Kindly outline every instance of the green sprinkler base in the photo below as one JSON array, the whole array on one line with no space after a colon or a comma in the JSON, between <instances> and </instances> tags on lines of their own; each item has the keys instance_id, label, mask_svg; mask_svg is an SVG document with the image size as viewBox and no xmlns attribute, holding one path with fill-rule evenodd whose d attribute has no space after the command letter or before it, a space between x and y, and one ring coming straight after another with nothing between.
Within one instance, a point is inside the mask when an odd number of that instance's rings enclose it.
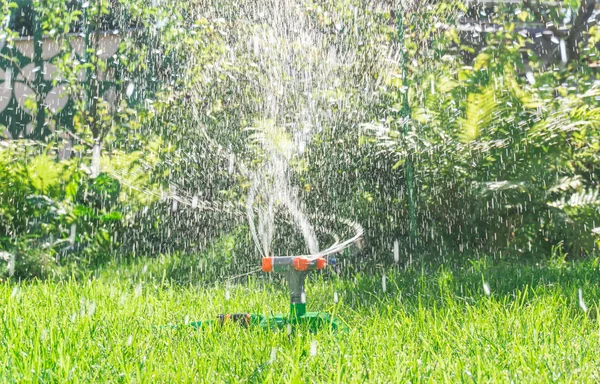
<instances>
[{"instance_id":1,"label":"green sprinkler base","mask_svg":"<svg viewBox=\"0 0 600 384\"><path fill-rule=\"evenodd\" d=\"M235 324L245 327L261 328L265 330L283 330L290 332L296 329L305 330L314 333L326 329L334 332L343 331L348 331L348 327L342 322L330 314L323 312L306 312L306 296L304 288L306 277L309 271L325 268L326 263L324 258L310 258L306 256L287 256L283 257L263 257L263 271L269 272L273 271L286 273L290 291L290 315L280 315L268 316L247 313L225 314L218 315L215 320L194 322L188 325L197 328L223 326L229 324Z\"/></svg>"},{"instance_id":2,"label":"green sprinkler base","mask_svg":"<svg viewBox=\"0 0 600 384\"><path fill-rule=\"evenodd\" d=\"M313 333L323 330L330 330L334 332L341 331L348 331L348 327L338 319L327 313L321 312L308 312L299 316L290 316L282 315L266 316L255 314L250 314L242 313L226 315L218 315L216 320L201 321L188 324L196 328L202 328L219 326L223 326L229 324L236 324L248 328L259 328L272 331L282 330L289 331L297 329L303 329Z\"/></svg>"}]
</instances>

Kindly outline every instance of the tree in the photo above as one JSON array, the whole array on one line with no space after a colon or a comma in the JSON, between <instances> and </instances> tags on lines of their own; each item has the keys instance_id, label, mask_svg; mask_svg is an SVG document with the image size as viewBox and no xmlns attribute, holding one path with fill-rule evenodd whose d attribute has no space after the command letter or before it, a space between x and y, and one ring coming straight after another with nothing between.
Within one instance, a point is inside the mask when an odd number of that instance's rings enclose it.
<instances>
[{"instance_id":1,"label":"tree","mask_svg":"<svg viewBox=\"0 0 600 384\"><path fill-rule=\"evenodd\" d=\"M562 4L553 2L545 2L530 0L523 0L524 7L530 11L534 16L535 20L543 24L546 28L552 32L552 35L544 35L546 39L550 40L554 37L560 39L564 45L564 52L559 56L563 62L567 63L572 62L578 65L585 45L590 39L590 28L595 25L597 20L596 9L599 4L597 0L580 0L566 1ZM549 53L544 59L547 63L553 55Z\"/></svg>"}]
</instances>

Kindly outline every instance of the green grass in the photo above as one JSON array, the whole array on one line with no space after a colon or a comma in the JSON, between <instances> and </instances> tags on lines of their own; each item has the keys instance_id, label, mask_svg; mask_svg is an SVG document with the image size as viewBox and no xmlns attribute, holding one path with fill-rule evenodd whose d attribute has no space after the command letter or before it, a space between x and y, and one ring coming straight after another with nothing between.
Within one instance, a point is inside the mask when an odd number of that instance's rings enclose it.
<instances>
[{"instance_id":1,"label":"green grass","mask_svg":"<svg viewBox=\"0 0 600 384\"><path fill-rule=\"evenodd\" d=\"M256 279L230 287L179 285L158 275L130 267L111 267L88 281L5 283L0 284L0 305L2 309L2 340L0 352L0 382L328 382L457 382L597 382L600 378L600 326L597 305L600 299L597 264L591 262L555 265L506 265L490 267L480 264L466 269L423 271L388 271L385 293L379 276L358 276L343 280L316 275L309 278L308 297L310 310L325 310L340 315L352 329L349 333L336 335L326 332L313 335L301 331L290 335L286 332L274 333L231 326L215 329L197 330L187 327L173 329L154 326L212 318L218 313L249 311L258 313L285 312L288 305L285 286L276 281ZM582 289L588 311L584 312L579 306L578 289ZM487 297L483 288L484 281L489 284L491 295ZM334 291L339 293L339 303L334 303Z\"/></svg>"}]
</instances>

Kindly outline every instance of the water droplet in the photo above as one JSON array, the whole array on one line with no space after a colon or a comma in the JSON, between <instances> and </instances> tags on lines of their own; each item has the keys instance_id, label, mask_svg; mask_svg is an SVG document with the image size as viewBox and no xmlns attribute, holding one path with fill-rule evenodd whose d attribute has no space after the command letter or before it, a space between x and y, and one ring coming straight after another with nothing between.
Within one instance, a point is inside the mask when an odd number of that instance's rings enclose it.
<instances>
[{"instance_id":1,"label":"water droplet","mask_svg":"<svg viewBox=\"0 0 600 384\"><path fill-rule=\"evenodd\" d=\"M168 18L164 18L156 22L155 27L157 29L162 29L167 24Z\"/></svg>"},{"instance_id":2,"label":"water droplet","mask_svg":"<svg viewBox=\"0 0 600 384\"><path fill-rule=\"evenodd\" d=\"M306 142L303 140L301 140L298 145L298 150L300 154L304 154L306 146Z\"/></svg>"},{"instance_id":3,"label":"water droplet","mask_svg":"<svg viewBox=\"0 0 600 384\"><path fill-rule=\"evenodd\" d=\"M232 152L229 156L229 163L228 172L230 175L233 174L234 170L235 160L235 154L233 153Z\"/></svg>"},{"instance_id":4,"label":"water droplet","mask_svg":"<svg viewBox=\"0 0 600 384\"><path fill-rule=\"evenodd\" d=\"M70 228L70 232L69 243L73 246L75 242L76 238L76 223L72 224Z\"/></svg>"},{"instance_id":5,"label":"water droplet","mask_svg":"<svg viewBox=\"0 0 600 384\"><path fill-rule=\"evenodd\" d=\"M561 40L560 43L561 58L563 62L563 63L567 63L568 59L565 40Z\"/></svg>"},{"instance_id":6,"label":"water droplet","mask_svg":"<svg viewBox=\"0 0 600 384\"><path fill-rule=\"evenodd\" d=\"M310 356L315 357L317 353L317 342L318 341L314 340L311 342L310 349Z\"/></svg>"},{"instance_id":7,"label":"water droplet","mask_svg":"<svg viewBox=\"0 0 600 384\"><path fill-rule=\"evenodd\" d=\"M491 291L488 283L486 282L483 283L483 287L484 293L488 296L492 295L491 294Z\"/></svg>"},{"instance_id":8,"label":"water droplet","mask_svg":"<svg viewBox=\"0 0 600 384\"><path fill-rule=\"evenodd\" d=\"M528 71L526 74L526 78L529 83L529 84L534 85L535 83L535 78L532 72Z\"/></svg>"},{"instance_id":9,"label":"water droplet","mask_svg":"<svg viewBox=\"0 0 600 384\"><path fill-rule=\"evenodd\" d=\"M581 287L578 291L579 301L579 305L581 309L585 312L589 311L588 310L588 308L586 304L583 299L583 295Z\"/></svg>"},{"instance_id":10,"label":"water droplet","mask_svg":"<svg viewBox=\"0 0 600 384\"><path fill-rule=\"evenodd\" d=\"M101 152L101 146L99 142L96 142L93 147L92 152L92 157L91 172L90 176L91 178L95 178L99 176L100 172Z\"/></svg>"},{"instance_id":11,"label":"water droplet","mask_svg":"<svg viewBox=\"0 0 600 384\"><path fill-rule=\"evenodd\" d=\"M126 95L128 98L131 97L134 91L135 87L133 83L129 83L127 86L126 91Z\"/></svg>"}]
</instances>

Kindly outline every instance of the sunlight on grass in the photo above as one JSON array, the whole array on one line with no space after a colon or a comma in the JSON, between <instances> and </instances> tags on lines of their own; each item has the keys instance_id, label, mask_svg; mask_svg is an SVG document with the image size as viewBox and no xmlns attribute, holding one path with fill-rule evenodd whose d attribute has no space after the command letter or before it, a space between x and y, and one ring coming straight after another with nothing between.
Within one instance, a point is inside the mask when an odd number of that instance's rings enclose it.
<instances>
[{"instance_id":1,"label":"sunlight on grass","mask_svg":"<svg viewBox=\"0 0 600 384\"><path fill-rule=\"evenodd\" d=\"M598 269L576 265L564 268L503 266L492 269L424 272L408 271L387 271L385 293L380 278L357 277L346 280L317 277L308 283L309 308L329 311L347 322L352 331L335 335L326 331L313 335L300 330L291 334L230 326L214 329L196 330L190 327L169 328L160 326L213 318L219 313L248 312L267 314L287 311L287 290L279 284L258 279L230 287L205 288L139 279L133 280L110 278L110 273L94 280L78 282L3 284L0 289L4 333L0 374L2 381L64 381L217 382L302 382L307 378L319 382L384 382L393 377L399 380L530 382L598 380L600 328L597 305L600 291L594 281ZM586 298L588 313L580 309L580 297Z\"/></svg>"}]
</instances>

